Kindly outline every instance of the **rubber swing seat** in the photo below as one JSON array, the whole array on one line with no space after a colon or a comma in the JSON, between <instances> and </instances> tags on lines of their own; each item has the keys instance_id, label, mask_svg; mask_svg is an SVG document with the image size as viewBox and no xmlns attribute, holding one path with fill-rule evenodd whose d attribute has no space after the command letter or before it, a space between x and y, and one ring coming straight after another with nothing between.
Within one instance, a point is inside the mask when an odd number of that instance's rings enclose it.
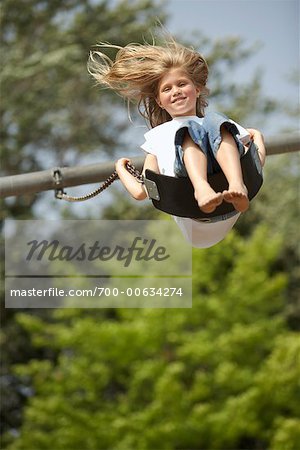
<instances>
[{"instance_id":1,"label":"rubber swing seat","mask_svg":"<svg viewBox=\"0 0 300 450\"><path fill-rule=\"evenodd\" d=\"M199 207L194 195L194 189L189 177L175 177L159 174L148 169L145 172L144 182L149 196L155 208L162 211L175 216L184 217L195 219L207 219L218 216L228 214L234 211L233 205L224 201L211 213L204 213ZM241 165L244 182L248 190L248 195L250 201L257 195L263 183L262 169L259 158L256 145L252 142L246 152L241 158ZM208 181L212 187L217 192L221 192L228 189L228 182L223 172L219 172L208 177Z\"/></svg>"}]
</instances>

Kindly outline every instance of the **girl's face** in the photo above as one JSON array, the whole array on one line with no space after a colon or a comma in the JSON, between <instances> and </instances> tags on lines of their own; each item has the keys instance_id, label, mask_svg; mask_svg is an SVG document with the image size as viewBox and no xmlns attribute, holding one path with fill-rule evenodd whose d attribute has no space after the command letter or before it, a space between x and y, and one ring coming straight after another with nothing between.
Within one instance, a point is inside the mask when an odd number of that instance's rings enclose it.
<instances>
[{"instance_id":1,"label":"girl's face","mask_svg":"<svg viewBox=\"0 0 300 450\"><path fill-rule=\"evenodd\" d=\"M172 68L161 78L158 88L157 102L159 106L167 111L172 118L182 116L196 115L196 102L201 90L196 87L187 74L186 71L180 68Z\"/></svg>"}]
</instances>

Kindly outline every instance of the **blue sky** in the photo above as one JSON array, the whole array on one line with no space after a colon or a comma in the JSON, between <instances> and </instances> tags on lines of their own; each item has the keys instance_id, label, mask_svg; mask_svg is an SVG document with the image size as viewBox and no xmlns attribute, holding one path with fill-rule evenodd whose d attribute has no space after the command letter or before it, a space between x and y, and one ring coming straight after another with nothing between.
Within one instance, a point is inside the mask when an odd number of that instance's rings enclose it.
<instances>
[{"instance_id":1,"label":"blue sky","mask_svg":"<svg viewBox=\"0 0 300 450\"><path fill-rule=\"evenodd\" d=\"M165 6L169 16L167 23L168 30L178 36L188 37L196 30L212 40L221 39L230 36L238 36L242 38L246 48L259 41L260 49L251 58L237 73L239 77L247 78L257 67L263 70L263 88L266 95L276 98L281 98L285 103L299 101L299 90L295 85L291 85L287 79L292 70L299 67L299 0L168 0ZM277 129L277 123L266 125L265 133L274 135Z\"/></svg>"}]
</instances>

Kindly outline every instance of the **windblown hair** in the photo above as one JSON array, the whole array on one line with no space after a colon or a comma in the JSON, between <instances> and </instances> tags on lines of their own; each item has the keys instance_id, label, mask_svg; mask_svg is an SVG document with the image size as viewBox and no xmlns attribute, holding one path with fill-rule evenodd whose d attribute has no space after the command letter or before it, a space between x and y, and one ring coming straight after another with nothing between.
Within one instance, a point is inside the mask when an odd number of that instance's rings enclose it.
<instances>
[{"instance_id":1,"label":"windblown hair","mask_svg":"<svg viewBox=\"0 0 300 450\"><path fill-rule=\"evenodd\" d=\"M200 117L204 117L204 109L207 105L207 98L209 91L206 86L208 75L208 67L204 58L197 52L173 41L167 42L162 46L146 44L129 44L124 47L101 43L96 47L118 50L114 61L97 49L90 52L88 64L88 70L99 85L112 89L130 102L138 102L138 111L149 123L152 128L172 119L168 112L160 107L157 102L159 83L162 77L169 69L179 67L185 70L188 76L200 91L196 106L196 114Z\"/></svg>"}]
</instances>

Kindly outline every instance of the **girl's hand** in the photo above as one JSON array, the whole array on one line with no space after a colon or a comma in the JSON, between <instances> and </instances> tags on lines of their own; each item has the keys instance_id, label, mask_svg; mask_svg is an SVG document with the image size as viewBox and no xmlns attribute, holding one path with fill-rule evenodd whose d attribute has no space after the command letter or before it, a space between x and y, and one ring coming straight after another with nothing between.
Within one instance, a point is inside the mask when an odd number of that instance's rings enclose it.
<instances>
[{"instance_id":1,"label":"girl's hand","mask_svg":"<svg viewBox=\"0 0 300 450\"><path fill-rule=\"evenodd\" d=\"M264 140L264 138L261 132L258 130L250 128L246 130L249 132L251 140L256 144L258 150L258 154L261 162L262 167L264 166L266 157L266 150Z\"/></svg>"},{"instance_id":2,"label":"girl's hand","mask_svg":"<svg viewBox=\"0 0 300 450\"><path fill-rule=\"evenodd\" d=\"M249 132L251 140L253 140L259 136L261 138L262 138L262 134L259 130L250 128L247 128L248 133Z\"/></svg>"},{"instance_id":3,"label":"girl's hand","mask_svg":"<svg viewBox=\"0 0 300 450\"><path fill-rule=\"evenodd\" d=\"M120 170L121 172L125 169L126 171L126 164L131 162L130 159L126 158L121 158L116 162L115 167L115 168L118 174L119 174Z\"/></svg>"},{"instance_id":4,"label":"girl's hand","mask_svg":"<svg viewBox=\"0 0 300 450\"><path fill-rule=\"evenodd\" d=\"M121 158L115 163L115 168L119 178L127 190L135 200L144 200L147 196L146 192L143 185L127 170L126 165L127 163L131 163L131 160L127 158Z\"/></svg>"}]
</instances>

